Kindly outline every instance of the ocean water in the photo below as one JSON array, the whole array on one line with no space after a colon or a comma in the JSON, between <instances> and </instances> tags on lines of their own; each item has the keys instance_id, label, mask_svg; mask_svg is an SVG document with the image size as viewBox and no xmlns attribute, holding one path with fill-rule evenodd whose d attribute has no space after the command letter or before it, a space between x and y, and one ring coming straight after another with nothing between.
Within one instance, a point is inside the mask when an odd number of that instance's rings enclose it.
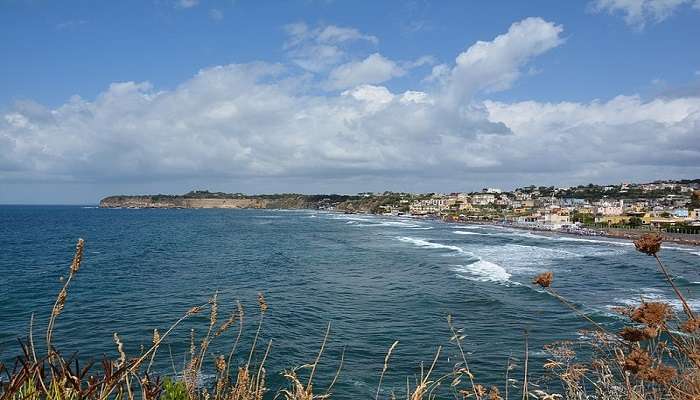
<instances>
[{"instance_id":1,"label":"ocean water","mask_svg":"<svg viewBox=\"0 0 700 400\"><path fill-rule=\"evenodd\" d=\"M31 313L35 313L35 341L40 344L53 301L61 286L59 278L67 273L77 237L87 240L83 265L70 290L66 306L57 323L55 343L67 356L78 350L80 359L99 359L102 355L117 356L112 334L118 332L131 356L150 343L153 328L163 331L190 307L204 303L218 289L221 319L228 317L238 298L246 309L243 341L235 362L244 362L258 322L256 294L263 291L269 304L256 360L271 339L271 352L266 365L271 389L284 383L280 371L314 361L329 321L332 332L320 363L315 387L322 388L332 380L344 348L345 361L334 391L338 399L373 398L387 349L398 339L382 388L404 395L407 375L413 383L421 362L430 363L439 345L444 347L438 363L438 373L449 371L459 355L450 339L446 316L452 313L455 325L464 329L466 350L478 382L503 384L507 359L512 356L519 367L512 374L521 376L525 330L529 338L533 370L546 359L541 346L556 340L580 340L578 330L589 326L550 296L530 284L533 276L544 271L554 271L557 290L598 321L616 330L623 323L610 307L638 304L640 297L670 302L679 307L651 257L638 253L630 242L598 238L544 235L503 228L450 224L424 220L337 214L313 211L235 210L166 210L100 209L92 207L46 207L2 206L0 210L0 361L9 362L18 354L18 339L26 339ZM700 249L669 244L660 252L693 307L700 308ZM161 348L153 369L161 375L180 369L189 345L190 328L201 341L209 319L205 312L182 324ZM236 333L233 329L215 341L206 360L210 372L215 355L229 352Z\"/></svg>"}]
</instances>

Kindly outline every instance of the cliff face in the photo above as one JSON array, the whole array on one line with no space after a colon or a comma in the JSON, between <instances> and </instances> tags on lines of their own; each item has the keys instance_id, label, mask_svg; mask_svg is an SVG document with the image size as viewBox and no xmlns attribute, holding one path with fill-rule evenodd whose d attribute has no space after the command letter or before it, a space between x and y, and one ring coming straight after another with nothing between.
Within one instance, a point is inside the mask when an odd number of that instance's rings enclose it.
<instances>
[{"instance_id":1,"label":"cliff face","mask_svg":"<svg viewBox=\"0 0 700 400\"><path fill-rule=\"evenodd\" d=\"M273 208L290 209L313 208L314 204L299 196L294 196L271 199L253 197L233 198L190 198L182 196L111 196L105 198L100 201L100 208L228 208L232 209L251 208Z\"/></svg>"}]
</instances>

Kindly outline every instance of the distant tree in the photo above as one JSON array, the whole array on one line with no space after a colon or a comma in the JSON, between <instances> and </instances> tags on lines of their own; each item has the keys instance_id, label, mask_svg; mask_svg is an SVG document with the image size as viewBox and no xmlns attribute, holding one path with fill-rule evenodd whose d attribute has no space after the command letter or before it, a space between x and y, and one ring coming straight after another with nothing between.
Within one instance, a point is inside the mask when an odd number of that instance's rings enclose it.
<instances>
[{"instance_id":1,"label":"distant tree","mask_svg":"<svg viewBox=\"0 0 700 400\"><path fill-rule=\"evenodd\" d=\"M629 223L630 226L637 227L642 225L642 220L638 217L631 217L628 223Z\"/></svg>"}]
</instances>

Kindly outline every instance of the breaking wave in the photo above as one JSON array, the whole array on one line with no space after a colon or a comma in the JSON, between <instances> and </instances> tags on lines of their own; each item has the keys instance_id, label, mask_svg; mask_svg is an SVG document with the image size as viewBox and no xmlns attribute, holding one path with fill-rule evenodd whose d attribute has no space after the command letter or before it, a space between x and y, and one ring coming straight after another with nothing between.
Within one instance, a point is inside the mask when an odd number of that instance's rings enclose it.
<instances>
[{"instance_id":1,"label":"breaking wave","mask_svg":"<svg viewBox=\"0 0 700 400\"><path fill-rule=\"evenodd\" d=\"M473 253L466 251L462 248L457 246L449 245L442 244L428 241L424 239L416 238L402 236L397 238L398 240L403 242L410 243L418 247L434 249L445 249L454 251L474 257Z\"/></svg>"},{"instance_id":2,"label":"breaking wave","mask_svg":"<svg viewBox=\"0 0 700 400\"><path fill-rule=\"evenodd\" d=\"M505 268L493 262L485 260L458 246L449 245L432 242L424 239L401 236L396 238L400 241L412 244L418 247L422 248L442 250L448 250L463 254L475 259L474 261L468 264L453 266L453 271L456 272L458 277L471 280L485 282L510 282L511 274L507 272Z\"/></svg>"},{"instance_id":3,"label":"breaking wave","mask_svg":"<svg viewBox=\"0 0 700 400\"><path fill-rule=\"evenodd\" d=\"M498 282L509 282L511 275L502 266L485 260L479 260L473 263L465 265L455 265L453 271L457 273L457 276L468 280Z\"/></svg>"}]
</instances>

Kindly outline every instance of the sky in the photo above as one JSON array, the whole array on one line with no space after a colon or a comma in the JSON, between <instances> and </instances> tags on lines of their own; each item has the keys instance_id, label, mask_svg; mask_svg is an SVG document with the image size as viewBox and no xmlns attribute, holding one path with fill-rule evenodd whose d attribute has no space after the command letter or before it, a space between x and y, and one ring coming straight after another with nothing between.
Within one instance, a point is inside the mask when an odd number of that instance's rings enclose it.
<instances>
[{"instance_id":1,"label":"sky","mask_svg":"<svg viewBox=\"0 0 700 400\"><path fill-rule=\"evenodd\" d=\"M98 1L0 0L0 204L96 204L104 195L184 193L194 189L246 193L352 193L370 191L449 192L537 185L561 186L700 177L700 0L363 1L321 0L258 1L235 0L178 0Z\"/></svg>"}]
</instances>

